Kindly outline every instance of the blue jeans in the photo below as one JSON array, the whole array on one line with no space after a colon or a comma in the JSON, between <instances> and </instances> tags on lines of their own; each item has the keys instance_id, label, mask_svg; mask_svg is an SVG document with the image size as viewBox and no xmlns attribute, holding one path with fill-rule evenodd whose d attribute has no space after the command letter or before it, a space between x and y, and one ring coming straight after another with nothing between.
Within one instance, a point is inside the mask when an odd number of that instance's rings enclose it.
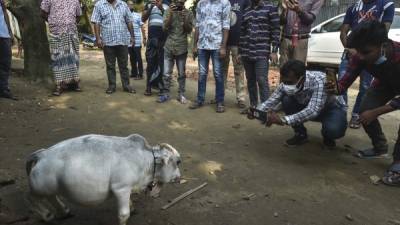
<instances>
[{"instance_id":1,"label":"blue jeans","mask_svg":"<svg viewBox=\"0 0 400 225\"><path fill-rule=\"evenodd\" d=\"M361 72L360 77L359 93L358 93L353 109L352 113L355 114L359 114L360 112L360 105L363 97L366 91L370 86L373 78L371 74L370 74L365 70ZM345 74L347 66L348 66L349 60L347 56L343 55L341 63L339 66L339 70L338 79L340 80ZM346 105L348 101L347 90L343 97L346 103Z\"/></svg>"},{"instance_id":2,"label":"blue jeans","mask_svg":"<svg viewBox=\"0 0 400 225\"><path fill-rule=\"evenodd\" d=\"M176 63L178 73L179 93L180 95L184 95L185 91L186 73L186 67L187 53L186 53L179 55L174 55L166 50L164 52L164 62L163 87L161 91L164 94L169 94L171 85L173 68L175 63Z\"/></svg>"},{"instance_id":3,"label":"blue jeans","mask_svg":"<svg viewBox=\"0 0 400 225\"><path fill-rule=\"evenodd\" d=\"M247 82L248 91L249 93L250 105L254 107L258 106L258 93L260 96L260 102L264 102L268 99L269 93L268 76L268 72L269 64L267 60L258 60L252 61L244 59L242 60L244 66Z\"/></svg>"},{"instance_id":4,"label":"blue jeans","mask_svg":"<svg viewBox=\"0 0 400 225\"><path fill-rule=\"evenodd\" d=\"M316 118L311 121L321 122L322 126L321 133L323 137L328 139L333 140L343 137L347 128L347 122L345 106L341 105L337 102L333 102L325 106L324 108ZM287 96L287 95L282 98L282 106L284 111L286 115L292 115L297 113L304 109L308 105L303 105L299 103L293 96ZM296 134L307 136L307 131L303 124L294 125L293 128Z\"/></svg>"},{"instance_id":5,"label":"blue jeans","mask_svg":"<svg viewBox=\"0 0 400 225\"><path fill-rule=\"evenodd\" d=\"M199 49L198 52L199 76L198 84L198 88L197 103L204 103L205 99L207 79L208 73L209 61L211 57L213 67L213 72L216 84L215 99L217 103L224 103L224 80L222 72L222 65L219 53L219 50L213 50Z\"/></svg>"}]
</instances>

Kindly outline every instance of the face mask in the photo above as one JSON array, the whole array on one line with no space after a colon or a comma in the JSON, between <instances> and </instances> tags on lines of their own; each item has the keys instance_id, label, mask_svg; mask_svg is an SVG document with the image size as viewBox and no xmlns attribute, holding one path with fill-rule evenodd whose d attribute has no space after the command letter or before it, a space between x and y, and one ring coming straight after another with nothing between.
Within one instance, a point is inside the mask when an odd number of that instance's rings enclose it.
<instances>
[{"instance_id":1,"label":"face mask","mask_svg":"<svg viewBox=\"0 0 400 225\"><path fill-rule=\"evenodd\" d=\"M382 46L381 52L381 56L376 60L374 64L377 65L379 65L387 61L386 54L383 47Z\"/></svg>"},{"instance_id":2,"label":"face mask","mask_svg":"<svg viewBox=\"0 0 400 225\"><path fill-rule=\"evenodd\" d=\"M290 85L283 84L283 89L286 94L290 96L292 96L296 94L300 89L298 86L299 86L299 82L303 79L303 77L302 75L299 79L299 80L296 84Z\"/></svg>"}]
</instances>

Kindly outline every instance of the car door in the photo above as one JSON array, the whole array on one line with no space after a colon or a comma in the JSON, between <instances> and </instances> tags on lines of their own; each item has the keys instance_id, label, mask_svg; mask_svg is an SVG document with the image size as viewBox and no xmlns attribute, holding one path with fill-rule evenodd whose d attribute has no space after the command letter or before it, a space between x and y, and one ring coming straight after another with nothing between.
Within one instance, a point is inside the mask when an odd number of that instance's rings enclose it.
<instances>
[{"instance_id":1,"label":"car door","mask_svg":"<svg viewBox=\"0 0 400 225\"><path fill-rule=\"evenodd\" d=\"M333 65L338 65L340 62L341 56L344 49L341 43L340 38L340 28L343 22L344 14L336 17L327 22L320 25L316 27L312 30L310 40L309 38L307 64Z\"/></svg>"},{"instance_id":2,"label":"car door","mask_svg":"<svg viewBox=\"0 0 400 225\"><path fill-rule=\"evenodd\" d=\"M391 28L388 35L391 40L398 42L400 42L400 11L396 11L395 14L394 19L392 23Z\"/></svg>"}]
</instances>

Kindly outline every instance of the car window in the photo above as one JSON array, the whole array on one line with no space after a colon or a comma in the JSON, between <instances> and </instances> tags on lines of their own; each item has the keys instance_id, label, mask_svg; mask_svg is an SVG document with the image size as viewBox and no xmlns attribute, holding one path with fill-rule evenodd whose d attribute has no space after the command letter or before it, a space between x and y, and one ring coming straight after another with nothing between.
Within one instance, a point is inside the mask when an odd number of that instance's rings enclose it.
<instances>
[{"instance_id":1,"label":"car window","mask_svg":"<svg viewBox=\"0 0 400 225\"><path fill-rule=\"evenodd\" d=\"M391 29L400 29L400 13L396 13L394 17L394 19L391 26Z\"/></svg>"},{"instance_id":2,"label":"car window","mask_svg":"<svg viewBox=\"0 0 400 225\"><path fill-rule=\"evenodd\" d=\"M321 32L339 32L344 19L344 16L337 18L334 20L333 20L326 24L321 27Z\"/></svg>"}]
</instances>

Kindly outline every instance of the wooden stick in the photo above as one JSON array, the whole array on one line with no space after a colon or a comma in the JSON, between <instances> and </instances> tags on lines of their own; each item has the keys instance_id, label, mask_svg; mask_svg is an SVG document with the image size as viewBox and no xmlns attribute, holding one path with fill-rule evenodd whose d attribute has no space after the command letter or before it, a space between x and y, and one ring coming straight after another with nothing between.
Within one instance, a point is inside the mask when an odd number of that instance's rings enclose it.
<instances>
[{"instance_id":1,"label":"wooden stick","mask_svg":"<svg viewBox=\"0 0 400 225\"><path fill-rule=\"evenodd\" d=\"M161 208L163 210L165 210L172 206L183 199L195 192L201 189L207 185L208 183L206 182L201 185L182 194L174 199L169 203Z\"/></svg>"}]
</instances>

